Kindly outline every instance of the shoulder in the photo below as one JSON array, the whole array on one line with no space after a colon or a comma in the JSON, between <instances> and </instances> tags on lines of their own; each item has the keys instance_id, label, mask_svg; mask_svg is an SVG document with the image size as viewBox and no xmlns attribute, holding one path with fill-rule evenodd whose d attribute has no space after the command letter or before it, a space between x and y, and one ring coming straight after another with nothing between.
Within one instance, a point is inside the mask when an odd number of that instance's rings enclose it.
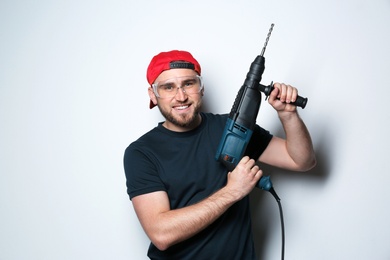
<instances>
[{"instance_id":1,"label":"shoulder","mask_svg":"<svg viewBox=\"0 0 390 260\"><path fill-rule=\"evenodd\" d=\"M161 134L157 127L155 127L134 141L131 142L126 148L124 154L124 159L127 160L132 160L136 158L138 159L141 157L148 157L149 152L150 148L154 147L155 145L161 137Z\"/></svg>"},{"instance_id":2,"label":"shoulder","mask_svg":"<svg viewBox=\"0 0 390 260\"><path fill-rule=\"evenodd\" d=\"M131 147L144 146L144 145L154 141L157 138L161 136L161 131L159 128L159 126L157 126L142 135L137 139L135 141L131 142L128 148Z\"/></svg>"},{"instance_id":3,"label":"shoulder","mask_svg":"<svg viewBox=\"0 0 390 260\"><path fill-rule=\"evenodd\" d=\"M205 113L201 113L203 120L205 120L207 124L221 124L221 123L225 124L228 117L228 114L221 114Z\"/></svg>"}]
</instances>

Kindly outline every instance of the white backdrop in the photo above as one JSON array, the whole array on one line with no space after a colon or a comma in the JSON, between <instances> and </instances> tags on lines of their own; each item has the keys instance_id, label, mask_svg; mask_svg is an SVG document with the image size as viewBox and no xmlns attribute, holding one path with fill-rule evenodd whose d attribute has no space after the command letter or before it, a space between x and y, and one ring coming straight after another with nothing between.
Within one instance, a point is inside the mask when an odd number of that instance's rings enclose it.
<instances>
[{"instance_id":1,"label":"white backdrop","mask_svg":"<svg viewBox=\"0 0 390 260\"><path fill-rule=\"evenodd\" d=\"M265 167L266 174L271 174L275 188L282 200L286 230L286 259L390 259L389 168L389 115L390 29L390 0L302 1L257 1L253 0L235 1L156 1L114 0L108 1L76 0L64 1L43 0L39 1L2 0L0 6L0 260L31 259L145 259L149 242L139 224L127 195L122 164L123 151L129 143L153 127L162 119L157 109L149 110L145 72L150 59L159 52L174 49L190 50L201 64L206 84L206 110L217 113L228 113L251 62L260 52L271 23L276 23L266 53L266 67L262 83L268 83L272 80L292 84L298 88L301 95L309 97L308 105L300 113L311 132L318 158L318 167L307 173L293 173ZM251 196L253 211L255 237L259 259L280 259L281 244L280 223L277 204L270 194L257 190ZM278 136L282 132L276 113L263 101L257 122Z\"/></svg>"}]
</instances>

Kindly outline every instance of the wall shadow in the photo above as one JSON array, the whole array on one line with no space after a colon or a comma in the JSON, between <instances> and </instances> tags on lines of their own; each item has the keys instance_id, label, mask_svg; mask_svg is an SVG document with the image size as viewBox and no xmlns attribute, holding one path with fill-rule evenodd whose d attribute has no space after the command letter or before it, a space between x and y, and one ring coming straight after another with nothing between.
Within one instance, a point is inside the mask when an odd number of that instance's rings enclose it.
<instances>
[{"instance_id":1,"label":"wall shadow","mask_svg":"<svg viewBox=\"0 0 390 260\"><path fill-rule=\"evenodd\" d=\"M327 129L323 129L320 133L316 132L315 148L317 164L312 170L305 172L294 172L280 169L267 165L260 164L260 166L263 171L264 175L270 175L276 191L278 194L277 183L282 184L279 186L287 185L292 179L295 183L301 181L306 184L324 185L332 172L332 164L330 160L333 136ZM254 241L258 259L265 260L266 254L269 250L268 245L269 237L272 232L277 232L281 239L281 223L278 206L274 197L268 192L255 188L250 195L250 203L252 211L251 215L252 219ZM282 248L282 239L280 241L280 246L279 251L281 255ZM288 251L288 241L286 241L285 251ZM281 136L282 132L274 134L277 136ZM283 199L281 196L282 208L283 206ZM286 232L288 232L288 227L286 227ZM286 214L283 218L286 219Z\"/></svg>"}]
</instances>

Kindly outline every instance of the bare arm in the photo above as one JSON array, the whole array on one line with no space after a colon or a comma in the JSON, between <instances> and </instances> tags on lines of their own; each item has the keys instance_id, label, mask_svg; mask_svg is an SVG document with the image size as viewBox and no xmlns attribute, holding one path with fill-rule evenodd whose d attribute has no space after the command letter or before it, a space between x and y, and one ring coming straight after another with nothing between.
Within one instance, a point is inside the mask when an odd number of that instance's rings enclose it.
<instances>
[{"instance_id":1,"label":"bare arm","mask_svg":"<svg viewBox=\"0 0 390 260\"><path fill-rule=\"evenodd\" d=\"M259 161L282 168L298 171L308 171L316 165L316 159L310 135L303 121L299 116L295 106L288 103L295 101L297 94L296 88L288 85L276 83L274 86L275 88L269 98L269 102L276 110L283 126L286 136L285 140L274 136L270 143L262 155L260 156Z\"/></svg>"},{"instance_id":2,"label":"bare arm","mask_svg":"<svg viewBox=\"0 0 390 260\"><path fill-rule=\"evenodd\" d=\"M135 197L132 200L134 208L142 226L149 238L155 246L161 250L165 250L172 245L185 240L191 237L207 227L225 212L228 208L248 194L254 187L262 175L262 171L255 165L255 161L244 156L233 172L228 173L228 180L226 186L222 188L207 198L195 204L183 208L172 210L170 209L169 200L166 192L160 191L146 194Z\"/></svg>"}]
</instances>

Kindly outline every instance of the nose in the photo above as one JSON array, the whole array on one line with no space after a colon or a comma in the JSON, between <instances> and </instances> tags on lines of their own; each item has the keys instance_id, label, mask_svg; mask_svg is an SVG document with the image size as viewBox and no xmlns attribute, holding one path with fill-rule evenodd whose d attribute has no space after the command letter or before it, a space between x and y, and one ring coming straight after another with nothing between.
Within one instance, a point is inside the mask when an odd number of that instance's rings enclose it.
<instances>
[{"instance_id":1,"label":"nose","mask_svg":"<svg viewBox=\"0 0 390 260\"><path fill-rule=\"evenodd\" d=\"M180 101L184 101L186 100L188 96L187 95L183 89L184 88L178 87L177 90L175 97L175 99Z\"/></svg>"}]
</instances>

